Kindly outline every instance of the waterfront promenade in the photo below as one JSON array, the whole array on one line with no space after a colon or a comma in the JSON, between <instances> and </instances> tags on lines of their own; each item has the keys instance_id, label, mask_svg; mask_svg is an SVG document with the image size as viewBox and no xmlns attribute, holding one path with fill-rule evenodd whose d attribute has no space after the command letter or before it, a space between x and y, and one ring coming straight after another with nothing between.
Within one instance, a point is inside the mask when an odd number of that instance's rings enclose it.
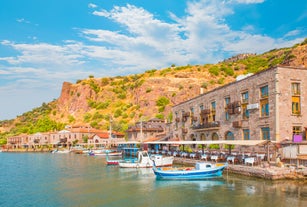
<instances>
[{"instance_id":1,"label":"waterfront promenade","mask_svg":"<svg viewBox=\"0 0 307 207\"><path fill-rule=\"evenodd\" d=\"M232 173L247 176L266 179L273 180L292 179L290 180L297 179L306 180L307 182L307 168L302 166L298 168L291 166L277 167L275 162L263 162L262 164L254 166L243 164L229 164L224 172L225 173ZM193 165L201 160L196 159L183 158L179 157L175 157L174 162L174 163L179 164L189 165Z\"/></svg>"}]
</instances>

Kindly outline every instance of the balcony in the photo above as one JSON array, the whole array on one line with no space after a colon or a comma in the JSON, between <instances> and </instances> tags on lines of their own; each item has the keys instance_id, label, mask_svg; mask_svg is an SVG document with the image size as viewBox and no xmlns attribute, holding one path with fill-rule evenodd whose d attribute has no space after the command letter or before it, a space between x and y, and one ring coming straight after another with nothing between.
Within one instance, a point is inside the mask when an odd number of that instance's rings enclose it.
<instances>
[{"instance_id":1,"label":"balcony","mask_svg":"<svg viewBox=\"0 0 307 207\"><path fill-rule=\"evenodd\" d=\"M67 138L61 138L60 141L60 143L66 143L67 142Z\"/></svg>"},{"instance_id":2,"label":"balcony","mask_svg":"<svg viewBox=\"0 0 307 207\"><path fill-rule=\"evenodd\" d=\"M187 128L182 128L182 133L185 134L189 131L188 130Z\"/></svg>"},{"instance_id":3,"label":"balcony","mask_svg":"<svg viewBox=\"0 0 307 207\"><path fill-rule=\"evenodd\" d=\"M233 123L233 127L236 128L241 128L242 126L242 121L234 121Z\"/></svg>"},{"instance_id":4,"label":"balcony","mask_svg":"<svg viewBox=\"0 0 307 207\"><path fill-rule=\"evenodd\" d=\"M207 115L211 113L210 109L203 109L200 113L201 116L203 116Z\"/></svg>"},{"instance_id":5,"label":"balcony","mask_svg":"<svg viewBox=\"0 0 307 207\"><path fill-rule=\"evenodd\" d=\"M207 122L202 124L196 125L198 126L193 126L194 131L195 130L200 130L198 131L205 130L210 130L215 129L220 127L220 123L219 121L216 121L212 122Z\"/></svg>"},{"instance_id":6,"label":"balcony","mask_svg":"<svg viewBox=\"0 0 307 207\"><path fill-rule=\"evenodd\" d=\"M182 122L186 122L187 121L187 117L183 116L182 118Z\"/></svg>"}]
</instances>

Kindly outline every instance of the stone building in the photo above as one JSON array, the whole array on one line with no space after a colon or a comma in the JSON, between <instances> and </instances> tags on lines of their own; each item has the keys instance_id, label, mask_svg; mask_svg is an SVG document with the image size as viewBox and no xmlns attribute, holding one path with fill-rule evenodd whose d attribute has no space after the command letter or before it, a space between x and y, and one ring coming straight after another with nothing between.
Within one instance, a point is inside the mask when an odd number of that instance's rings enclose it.
<instances>
[{"instance_id":1,"label":"stone building","mask_svg":"<svg viewBox=\"0 0 307 207\"><path fill-rule=\"evenodd\" d=\"M138 122L134 125L129 127L127 131L126 130L127 136L129 141L145 141L149 139L162 139L166 137L168 131L167 123L163 120L157 118L153 118L147 121L142 121Z\"/></svg>"},{"instance_id":2,"label":"stone building","mask_svg":"<svg viewBox=\"0 0 307 207\"><path fill-rule=\"evenodd\" d=\"M174 106L172 109L174 115L173 126L173 136L182 140L262 140L281 141L286 140L298 142L306 141L306 137L307 115L307 69L298 67L278 66L241 78L236 81L220 87Z\"/></svg>"}]
</instances>

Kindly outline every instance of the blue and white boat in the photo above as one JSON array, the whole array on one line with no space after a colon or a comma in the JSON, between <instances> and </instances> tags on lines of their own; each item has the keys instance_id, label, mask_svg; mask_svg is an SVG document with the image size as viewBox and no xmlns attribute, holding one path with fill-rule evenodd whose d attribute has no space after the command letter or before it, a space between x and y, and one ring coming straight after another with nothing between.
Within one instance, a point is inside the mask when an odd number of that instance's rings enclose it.
<instances>
[{"instance_id":1,"label":"blue and white boat","mask_svg":"<svg viewBox=\"0 0 307 207\"><path fill-rule=\"evenodd\" d=\"M200 162L196 163L195 167L173 168L157 168L154 164L153 168L154 174L155 174L157 179L189 179L202 179L214 177L218 177L222 176L223 171L227 165L227 163L215 163L203 162Z\"/></svg>"}]
</instances>

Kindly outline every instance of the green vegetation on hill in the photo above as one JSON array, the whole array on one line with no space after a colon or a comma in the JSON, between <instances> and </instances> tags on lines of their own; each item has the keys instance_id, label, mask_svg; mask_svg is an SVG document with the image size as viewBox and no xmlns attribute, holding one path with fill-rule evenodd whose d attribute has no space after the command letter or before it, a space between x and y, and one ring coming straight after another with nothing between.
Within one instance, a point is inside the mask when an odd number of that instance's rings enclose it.
<instances>
[{"instance_id":1,"label":"green vegetation on hill","mask_svg":"<svg viewBox=\"0 0 307 207\"><path fill-rule=\"evenodd\" d=\"M126 76L95 78L91 75L86 79L77 81L74 87L80 87L80 89L72 90L67 98L71 101L65 106L59 106L57 100L50 102L23 114L12 120L6 120L0 121L0 145L5 143L7 137L22 134L30 134L64 129L65 125L78 123L87 124L93 127L105 130L109 127L112 120L112 130L124 132L130 124L140 120L141 117L151 118L155 117L163 119L171 120L173 115L170 110L171 106L179 102L197 95L200 87L206 90L211 90L216 87L233 81L238 75L257 72L281 64L300 65L305 64L300 62L306 57L305 46L307 43L307 37L302 43L297 44L290 48L274 49L260 55L251 55L231 61L226 60L217 64L213 64L177 66L173 64L169 67L161 70L153 69L148 70L142 74L138 74ZM79 99L84 99L85 106L83 105L84 111L80 111L81 115L77 116L78 112L72 113L68 110L76 101L83 102ZM176 79L181 80L175 85L171 85L169 90L164 91L170 79ZM84 89L88 88L90 92L88 96L84 97ZM181 81L185 79L189 81L185 84ZM79 105L74 108L78 109Z\"/></svg>"}]
</instances>

